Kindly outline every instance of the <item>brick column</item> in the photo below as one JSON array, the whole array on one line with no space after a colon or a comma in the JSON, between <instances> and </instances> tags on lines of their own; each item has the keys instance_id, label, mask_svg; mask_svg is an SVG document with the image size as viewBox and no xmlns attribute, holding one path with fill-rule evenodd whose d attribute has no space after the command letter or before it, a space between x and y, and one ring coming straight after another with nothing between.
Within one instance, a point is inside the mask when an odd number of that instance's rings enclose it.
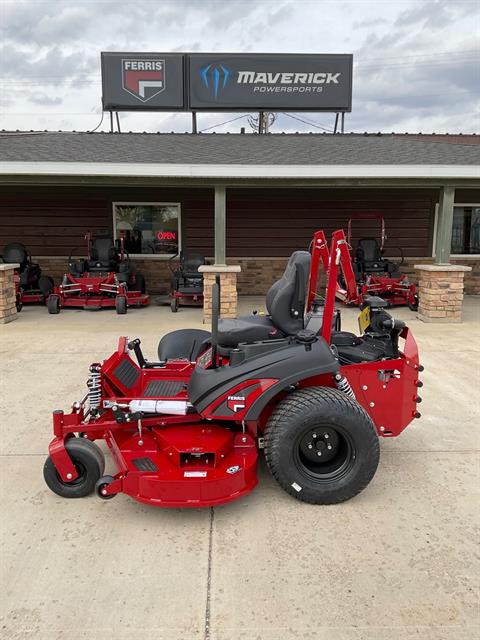
<instances>
[{"instance_id":1,"label":"brick column","mask_svg":"<svg viewBox=\"0 0 480 640\"><path fill-rule=\"evenodd\" d=\"M464 281L465 273L471 271L471 267L456 265L419 264L414 267L419 273L419 305L417 317L426 322L437 322L460 323L462 309Z\"/></svg>"},{"instance_id":2,"label":"brick column","mask_svg":"<svg viewBox=\"0 0 480 640\"><path fill-rule=\"evenodd\" d=\"M0 324L4 324L15 320L17 316L16 301L16 296L14 278L14 270L20 266L19 264L0 264Z\"/></svg>"},{"instance_id":3,"label":"brick column","mask_svg":"<svg viewBox=\"0 0 480 640\"><path fill-rule=\"evenodd\" d=\"M203 273L204 279L204 296L203 319L203 323L210 323L212 314L212 287L215 281L216 276L220 276L221 298L221 307L220 316L223 318L235 318L237 314L237 275L242 270L239 265L220 266L210 265L204 265L199 267L199 271Z\"/></svg>"}]
</instances>

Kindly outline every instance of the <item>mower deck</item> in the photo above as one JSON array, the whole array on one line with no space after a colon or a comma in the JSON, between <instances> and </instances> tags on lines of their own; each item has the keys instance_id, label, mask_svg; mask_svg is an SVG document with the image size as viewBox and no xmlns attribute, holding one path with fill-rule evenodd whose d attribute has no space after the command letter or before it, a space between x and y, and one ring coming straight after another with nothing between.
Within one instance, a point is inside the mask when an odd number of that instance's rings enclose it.
<instances>
[{"instance_id":1,"label":"mower deck","mask_svg":"<svg viewBox=\"0 0 480 640\"><path fill-rule=\"evenodd\" d=\"M117 433L106 432L105 440L120 470L115 481L105 487L103 491L104 498L122 492L141 502L163 507L186 507L213 506L237 499L254 489L257 483L256 471L257 451L255 442L250 435L232 432L218 425L209 423L186 424L154 429L140 437L137 431Z\"/></svg>"}]
</instances>

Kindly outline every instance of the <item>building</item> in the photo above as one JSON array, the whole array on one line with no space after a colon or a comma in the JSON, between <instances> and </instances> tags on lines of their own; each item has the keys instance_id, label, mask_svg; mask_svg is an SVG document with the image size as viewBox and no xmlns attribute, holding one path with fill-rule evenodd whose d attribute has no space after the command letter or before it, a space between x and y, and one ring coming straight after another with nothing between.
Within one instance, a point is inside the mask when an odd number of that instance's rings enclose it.
<instances>
[{"instance_id":1,"label":"building","mask_svg":"<svg viewBox=\"0 0 480 640\"><path fill-rule=\"evenodd\" d=\"M199 134L4 132L0 134L0 250L9 241L23 241L47 273L59 276L65 271L68 254L83 255L85 231L109 228L116 236L123 230L131 256L146 276L151 293L160 293L169 287L169 261L181 247L202 251L218 264L229 263L241 264L238 285L239 294L262 294L283 269L287 256L295 249L308 248L314 229L323 228L328 232L346 226L349 216L358 212L376 212L384 215L387 228L387 255L398 256L400 246L405 257L404 269L413 274L413 263L433 261L458 263L474 267L465 277L465 293L480 293L480 137L469 135L351 134ZM377 229L365 222L356 234L371 236Z\"/></svg>"}]
</instances>

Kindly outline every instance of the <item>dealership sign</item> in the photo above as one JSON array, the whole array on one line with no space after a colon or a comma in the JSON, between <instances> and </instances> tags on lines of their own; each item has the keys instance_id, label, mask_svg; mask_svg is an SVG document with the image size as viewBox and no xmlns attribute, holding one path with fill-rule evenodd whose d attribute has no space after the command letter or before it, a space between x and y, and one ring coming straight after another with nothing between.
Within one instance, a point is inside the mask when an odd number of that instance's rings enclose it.
<instances>
[{"instance_id":1,"label":"dealership sign","mask_svg":"<svg viewBox=\"0 0 480 640\"><path fill-rule=\"evenodd\" d=\"M150 54L102 53L102 70L103 104L105 110L156 110L227 111L243 110L260 111L350 111L352 90L352 55L292 54Z\"/></svg>"},{"instance_id":2,"label":"dealership sign","mask_svg":"<svg viewBox=\"0 0 480 640\"><path fill-rule=\"evenodd\" d=\"M186 106L184 99L184 56L180 54L174 54L108 53L101 53L103 105L104 110L166 110L170 111L185 110Z\"/></svg>"},{"instance_id":3,"label":"dealership sign","mask_svg":"<svg viewBox=\"0 0 480 640\"><path fill-rule=\"evenodd\" d=\"M239 54L221 55L193 54L188 57L189 83L189 105L192 110L237 110L300 111L304 110L321 111L351 111L352 55Z\"/></svg>"}]
</instances>

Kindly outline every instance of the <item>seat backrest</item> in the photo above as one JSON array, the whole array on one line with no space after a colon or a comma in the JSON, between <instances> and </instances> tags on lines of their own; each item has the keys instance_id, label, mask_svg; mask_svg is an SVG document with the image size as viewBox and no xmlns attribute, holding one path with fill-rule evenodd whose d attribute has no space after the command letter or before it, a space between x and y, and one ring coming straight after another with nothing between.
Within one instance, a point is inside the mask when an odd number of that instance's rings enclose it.
<instances>
[{"instance_id":1,"label":"seat backrest","mask_svg":"<svg viewBox=\"0 0 480 640\"><path fill-rule=\"evenodd\" d=\"M6 263L16 263L20 264L20 270L22 270L27 266L28 262L28 251L25 245L21 243L8 243L4 248L2 255L3 258Z\"/></svg>"},{"instance_id":2,"label":"seat backrest","mask_svg":"<svg viewBox=\"0 0 480 640\"><path fill-rule=\"evenodd\" d=\"M357 247L357 261L365 263L376 262L382 259L382 253L378 241L374 238L364 238L359 241Z\"/></svg>"},{"instance_id":3,"label":"seat backrest","mask_svg":"<svg viewBox=\"0 0 480 640\"><path fill-rule=\"evenodd\" d=\"M201 254L197 252L186 252L181 252L180 261L180 267L182 272L191 273L198 272L198 268L206 263L205 257Z\"/></svg>"},{"instance_id":4,"label":"seat backrest","mask_svg":"<svg viewBox=\"0 0 480 640\"><path fill-rule=\"evenodd\" d=\"M91 245L91 260L99 263L103 266L109 267L111 263L117 261L117 253L112 237L106 238L93 238Z\"/></svg>"},{"instance_id":5,"label":"seat backrest","mask_svg":"<svg viewBox=\"0 0 480 640\"><path fill-rule=\"evenodd\" d=\"M304 317L305 307L308 290L308 283L310 270L311 256L309 252L303 251L296 251L290 257L282 277L271 286L266 297L266 306L274 325L287 335L293 335L304 328Z\"/></svg>"}]
</instances>

